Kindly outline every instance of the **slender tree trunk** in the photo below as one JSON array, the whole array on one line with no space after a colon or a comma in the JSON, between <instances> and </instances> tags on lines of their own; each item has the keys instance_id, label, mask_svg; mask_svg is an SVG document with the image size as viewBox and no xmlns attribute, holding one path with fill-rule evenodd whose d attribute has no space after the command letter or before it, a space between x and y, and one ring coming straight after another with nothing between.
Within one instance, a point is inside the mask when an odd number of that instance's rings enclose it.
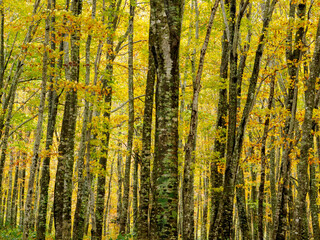
<instances>
[{"instance_id":1,"label":"slender tree trunk","mask_svg":"<svg viewBox=\"0 0 320 240\"><path fill-rule=\"evenodd\" d=\"M135 236L137 231L137 227L138 213L139 215L138 208L138 170L139 162L141 161L140 159L139 152L136 152L134 157L134 161L133 180L133 207L132 205L133 211L133 233Z\"/></svg>"},{"instance_id":2,"label":"slender tree trunk","mask_svg":"<svg viewBox=\"0 0 320 240\"><path fill-rule=\"evenodd\" d=\"M122 144L119 142L118 146L119 150L118 148L117 165L117 171L118 181L117 198L117 221L119 224L121 214L122 200L122 159L121 148Z\"/></svg>"},{"instance_id":3,"label":"slender tree trunk","mask_svg":"<svg viewBox=\"0 0 320 240\"><path fill-rule=\"evenodd\" d=\"M17 224L17 219L18 201L17 199L18 195L18 181L19 169L19 165L17 162L15 165L15 169L13 189L12 197L11 210L11 219L10 221L12 226L15 228Z\"/></svg>"},{"instance_id":4,"label":"slender tree trunk","mask_svg":"<svg viewBox=\"0 0 320 240\"><path fill-rule=\"evenodd\" d=\"M6 159L8 147L9 134L10 128L10 124L12 117L12 113L15 99L16 95L17 81L13 81L12 85L10 90L14 93L10 99L9 98L8 110L7 117L6 115L4 134L2 140L2 146L0 160L0 189L2 192L1 196L4 196L4 190L2 185L3 179L3 172L4 164ZM5 197L3 199L1 209L2 207L2 218L0 222L0 224L4 224L5 202ZM9 196L9 193L7 197L7 198L11 197L11 193ZM9 192L10 188L9 187L8 194Z\"/></svg>"},{"instance_id":5,"label":"slender tree trunk","mask_svg":"<svg viewBox=\"0 0 320 240\"><path fill-rule=\"evenodd\" d=\"M269 176L270 186L270 192L272 216L272 222L274 222L275 212L277 202L276 183L276 168L275 164L276 158L276 147L273 143L275 142L275 137L273 134L270 139L270 172ZM273 119L274 119L273 115L272 118ZM273 229L273 225L271 225L272 227Z\"/></svg>"},{"instance_id":6,"label":"slender tree trunk","mask_svg":"<svg viewBox=\"0 0 320 240\"><path fill-rule=\"evenodd\" d=\"M218 210L220 197L221 197L221 190L223 183L223 174L219 170L219 166L223 161L225 157L226 148L226 144L225 144L227 128L226 127L226 120L228 108L227 105L227 90L225 86L228 75L228 44L227 40L226 31L224 31L222 42L222 53L220 69L220 79L221 85L223 85L219 91L219 99L217 113L216 128L215 126L217 136L214 141L214 146L213 150L214 158L211 162L211 198L210 224L209 235L209 239L213 239L213 237Z\"/></svg>"},{"instance_id":7,"label":"slender tree trunk","mask_svg":"<svg viewBox=\"0 0 320 240\"><path fill-rule=\"evenodd\" d=\"M22 229L23 225L24 217L24 200L25 178L25 166L22 162L20 165L19 175L20 173L20 177L19 194L19 210L20 210L19 214L20 216L19 221L19 225ZM22 157L24 159L25 154L23 152Z\"/></svg>"},{"instance_id":8,"label":"slender tree trunk","mask_svg":"<svg viewBox=\"0 0 320 240\"><path fill-rule=\"evenodd\" d=\"M50 154L44 157L42 165L40 183L39 214L37 228L37 240L45 239L46 231L47 208L48 202L49 193L48 192L49 188L50 176ZM46 142L45 148L50 153L53 142L53 138L56 122L57 111L58 103L58 98L56 90L54 88L54 77L50 75L50 87L48 93L48 109L49 113L47 125ZM54 51L56 48L54 28L55 22L55 17L54 15L48 20L52 22L46 24L51 24L51 49ZM48 0L48 4L47 8L51 10L51 9L55 9L56 0ZM53 57L50 64L53 69L55 68L55 60ZM62 55L59 60L58 68L62 68ZM60 50L64 49L63 48L63 43L60 44ZM53 214L51 214L50 223L53 219Z\"/></svg>"},{"instance_id":9,"label":"slender tree trunk","mask_svg":"<svg viewBox=\"0 0 320 240\"><path fill-rule=\"evenodd\" d=\"M309 191L310 199L310 207L312 222L313 236L314 240L320 238L320 233L319 220L318 216L319 208L317 204L318 190L318 188L316 184L316 166L320 166L314 160L310 165L310 170L309 168L310 174L310 187ZM319 136L316 136L316 145L318 159L320 156L320 141ZM319 131L319 127L317 123L316 126L316 131Z\"/></svg>"},{"instance_id":10,"label":"slender tree trunk","mask_svg":"<svg viewBox=\"0 0 320 240\"><path fill-rule=\"evenodd\" d=\"M289 186L291 167L290 153L292 148L292 142L290 141L293 137L294 126L297 101L297 94L298 68L302 50L299 46L302 42L304 35L304 24L300 24L296 32L295 44L293 48L292 31L292 19L294 19L296 6L292 0L290 3L289 21L289 27L287 35L287 45L286 54L290 83L288 91L286 106L286 110L291 113L289 117L287 117L283 131L283 136L286 140L284 146L282 157L280 177L281 181L278 188L277 205L275 216L273 238L281 240L281 239L285 239L287 234L289 225L287 220L288 218L288 206L287 206L289 199ZM306 9L306 4L299 4L298 12L297 14L300 20L305 17Z\"/></svg>"},{"instance_id":11,"label":"slender tree trunk","mask_svg":"<svg viewBox=\"0 0 320 240\"><path fill-rule=\"evenodd\" d=\"M111 83L113 75L113 66L112 62L114 58L113 51L114 51L113 46L114 45L113 34L116 28L113 24L115 17L115 2L116 1L112 0L108 9L108 31L110 31L110 35L108 35L107 40L108 49L106 55L107 64L106 65L106 74L105 78L102 83L102 91L104 98L105 109L103 115L106 120L104 132L103 134L105 135L104 140L102 140L102 145L104 146L103 151L104 157L99 158L99 163L101 167L105 172L108 154L109 141L110 137L110 130L109 125L111 109L112 91ZM105 199L106 192L105 189L106 180L106 176L98 175L97 191L96 202L95 221L96 227L93 233L93 239L100 240L103 236L103 222Z\"/></svg>"},{"instance_id":12,"label":"slender tree trunk","mask_svg":"<svg viewBox=\"0 0 320 240\"><path fill-rule=\"evenodd\" d=\"M29 177L28 187L25 205L24 227L23 230L23 239L26 240L28 239L30 230L33 231L33 223L31 214L33 207L32 201L34 188L38 188L34 184L36 176L37 168L40 164L40 160L39 156L41 139L42 135L42 126L44 118L44 110L46 98L46 87L48 75L47 76L48 68L48 53L46 49L49 43L50 20L49 15L46 20L46 28L44 44L43 66L42 71L42 80L41 87L40 100L38 114L38 119L36 131L35 136L35 140L34 144L32 161L31 163Z\"/></svg>"},{"instance_id":13,"label":"slender tree trunk","mask_svg":"<svg viewBox=\"0 0 320 240\"><path fill-rule=\"evenodd\" d=\"M4 22L5 18L4 11L4 7L3 0L0 0L0 89L2 90L4 82L5 61L4 46ZM0 103L2 103L2 92L0 95Z\"/></svg>"},{"instance_id":14,"label":"slender tree trunk","mask_svg":"<svg viewBox=\"0 0 320 240\"><path fill-rule=\"evenodd\" d=\"M264 126L264 130L262 139L261 144L261 171L260 178L258 206L258 232L259 240L263 240L264 238L264 207L263 207L265 196L264 189L265 191L265 185L266 163L266 143L268 135L269 128L270 122L270 113L267 113L265 120ZM271 79L270 88L270 92L268 100L268 104L267 108L269 112L271 110L273 101L275 84L275 76L272 76Z\"/></svg>"},{"instance_id":15,"label":"slender tree trunk","mask_svg":"<svg viewBox=\"0 0 320 240\"><path fill-rule=\"evenodd\" d=\"M85 220L89 195L89 189L90 185L88 184L89 180L89 174L88 170L84 161L85 158L86 142L88 138L89 131L87 130L90 112L90 105L87 99L85 99L85 106L83 115L83 119L81 137L78 155L77 169L78 171L78 188L77 201L74 219L73 234L73 239L82 240L84 236L85 232ZM86 86L90 85L90 50L92 35L89 33L86 44ZM94 0L92 4L92 19L95 19L96 11L96 0Z\"/></svg>"},{"instance_id":16,"label":"slender tree trunk","mask_svg":"<svg viewBox=\"0 0 320 240\"><path fill-rule=\"evenodd\" d=\"M12 153L11 151L10 158L9 168L8 177L8 182L7 199L6 210L5 225L11 226L10 225L12 224L11 219L11 213L12 199L12 195L13 187L12 189L13 177L13 158Z\"/></svg>"},{"instance_id":17,"label":"slender tree trunk","mask_svg":"<svg viewBox=\"0 0 320 240\"><path fill-rule=\"evenodd\" d=\"M154 9L151 9L150 14L149 39L149 50L148 67L147 80L145 94L145 99L144 116L142 134L141 170L140 185L140 196L139 213L137 223L137 239L146 240L150 240L149 223L149 203L150 199L151 183L150 164L151 160L152 118L153 109L154 101L154 89L156 73L155 64L155 37L154 39L155 31L154 33L155 18Z\"/></svg>"},{"instance_id":18,"label":"slender tree trunk","mask_svg":"<svg viewBox=\"0 0 320 240\"><path fill-rule=\"evenodd\" d=\"M244 174L243 169L239 166L238 173L237 183L239 187L236 188L236 200L238 212L239 224L243 238L246 239L251 239L251 234L249 225L249 221L246 209L246 205L245 190ZM255 208L251 210L255 211Z\"/></svg>"},{"instance_id":19,"label":"slender tree trunk","mask_svg":"<svg viewBox=\"0 0 320 240\"><path fill-rule=\"evenodd\" d=\"M36 168L36 173L34 187L35 185L34 194L34 207L33 212L31 218L31 224L35 230L38 224L39 203L40 191L40 184L39 186L40 177L41 159L39 158L38 164Z\"/></svg>"},{"instance_id":20,"label":"slender tree trunk","mask_svg":"<svg viewBox=\"0 0 320 240\"><path fill-rule=\"evenodd\" d=\"M190 124L190 128L188 138L185 149L184 181L183 182L183 239L188 240L188 239L193 240L194 238L194 174L195 156L196 144L198 121L198 105L199 97L201 86L201 78L204 65L205 56L206 52L209 42L213 23L216 11L218 7L220 1L216 0L214 5L211 11L211 14L207 29L205 40L201 50L198 71L195 79L193 79L193 89L192 110Z\"/></svg>"},{"instance_id":21,"label":"slender tree trunk","mask_svg":"<svg viewBox=\"0 0 320 240\"><path fill-rule=\"evenodd\" d=\"M201 239L203 240L207 240L207 232L208 214L208 202L209 196L208 198L209 192L209 178L207 174L207 169L204 173L203 179L204 185L204 201L202 214L201 231Z\"/></svg>"},{"instance_id":22,"label":"slender tree trunk","mask_svg":"<svg viewBox=\"0 0 320 240\"><path fill-rule=\"evenodd\" d=\"M108 233L109 235L109 218L110 218L109 214L109 210L111 194L112 180L113 174L113 170L114 158L116 157L113 157L111 164L110 175L108 183L108 189L106 205L106 209L104 219L105 217L106 223L104 227L104 234L106 237Z\"/></svg>"},{"instance_id":23,"label":"slender tree trunk","mask_svg":"<svg viewBox=\"0 0 320 240\"><path fill-rule=\"evenodd\" d=\"M134 14L135 6L135 0L130 0L130 7L129 28L128 45L129 49L128 54L128 70L129 68L128 77L128 85L129 107L129 116L128 129L127 150L127 154L125 167L124 186L123 200L123 204L121 212L122 215L120 219L120 234L124 234L130 232L130 227L131 226L126 226L129 206L130 179L131 162L133 145L134 123L134 103L133 80L133 33ZM128 228L126 232L126 227Z\"/></svg>"}]
</instances>

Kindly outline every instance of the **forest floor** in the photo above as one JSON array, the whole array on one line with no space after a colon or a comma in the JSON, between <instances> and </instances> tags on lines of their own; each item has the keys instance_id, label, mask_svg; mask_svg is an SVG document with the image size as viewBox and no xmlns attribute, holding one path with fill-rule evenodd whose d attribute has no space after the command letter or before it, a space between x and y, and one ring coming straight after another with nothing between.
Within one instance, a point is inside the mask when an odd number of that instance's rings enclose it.
<instances>
[{"instance_id":1,"label":"forest floor","mask_svg":"<svg viewBox=\"0 0 320 240\"><path fill-rule=\"evenodd\" d=\"M0 229L0 240L18 240L22 239L22 230L19 228L15 228L5 227L4 225L4 227Z\"/></svg>"}]
</instances>

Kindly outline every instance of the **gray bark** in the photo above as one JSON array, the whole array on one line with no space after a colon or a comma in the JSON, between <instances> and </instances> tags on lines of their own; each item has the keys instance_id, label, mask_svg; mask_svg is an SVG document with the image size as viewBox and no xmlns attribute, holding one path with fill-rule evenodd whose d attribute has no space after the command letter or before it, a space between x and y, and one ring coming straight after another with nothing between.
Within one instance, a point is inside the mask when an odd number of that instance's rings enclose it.
<instances>
[{"instance_id":1,"label":"gray bark","mask_svg":"<svg viewBox=\"0 0 320 240\"><path fill-rule=\"evenodd\" d=\"M77 91L74 89L67 89L65 105L62 123L59 146L58 149L59 153L56 177L55 194L54 205L55 213L56 235L56 239L64 239L66 240L71 238L71 207L73 166L74 158L74 146L77 111ZM71 55L70 59L72 63L69 70L67 69L71 81L76 85L79 80L79 75L80 61L79 56L80 48L79 44L80 36L80 26L76 26L74 31L70 35L70 45ZM82 5L82 0L73 0L71 3L71 11L74 17L81 15Z\"/></svg>"},{"instance_id":2,"label":"gray bark","mask_svg":"<svg viewBox=\"0 0 320 240\"><path fill-rule=\"evenodd\" d=\"M130 8L129 25L128 48L129 48L128 53L128 89L129 105L129 109L128 116L129 114L128 128L127 151L125 170L124 183L123 204L121 212L120 223L120 234L124 234L130 232L130 226L126 226L127 222L127 218L129 207L130 178L130 174L132 154L133 145L134 123L134 104L133 79L134 75L133 68L133 31L135 4L135 0L130 0Z\"/></svg>"},{"instance_id":3,"label":"gray bark","mask_svg":"<svg viewBox=\"0 0 320 240\"><path fill-rule=\"evenodd\" d=\"M155 22L153 9L151 9L150 14L149 37L149 46L148 69L145 94L145 102L142 135L141 167L141 173L140 196L139 213L137 223L137 239L146 240L150 239L150 231L149 214L151 183L150 179L151 179L150 167L151 161L151 146L152 132L151 134L152 126L152 117L154 101L154 89L156 73L154 57L155 52L154 37L154 26Z\"/></svg>"},{"instance_id":4,"label":"gray bark","mask_svg":"<svg viewBox=\"0 0 320 240\"><path fill-rule=\"evenodd\" d=\"M262 139L261 144L261 169L259 191L258 212L258 232L259 240L263 240L264 238L264 208L263 206L265 198L265 192L264 194L265 186L266 164L266 143L268 135L269 128L270 122L270 113L267 113L266 118L265 116L264 130ZM271 79L270 88L270 92L268 100L268 104L267 109L270 111L272 107L273 100L274 94L275 76L272 76Z\"/></svg>"},{"instance_id":5,"label":"gray bark","mask_svg":"<svg viewBox=\"0 0 320 240\"><path fill-rule=\"evenodd\" d=\"M37 231L37 240L45 239L46 233L47 208L49 195L50 169L50 154L44 157L41 170L40 187L39 212L38 216ZM45 147L46 151L50 152L53 142L53 136L55 128L56 122L57 111L58 103L58 98L56 90L54 88L55 81L56 79L52 76L50 76L50 87L48 93L48 117L46 138L46 142ZM55 18L53 15L50 20L49 18L50 23L45 23L50 25L51 35L51 49L54 51L56 48L56 42L55 44L56 37L54 32ZM49 0L48 3L47 8L51 10L55 8L56 0ZM55 59L50 59L50 64L53 69L55 68ZM62 68L62 55L59 60L58 68ZM51 216L49 224L53 219L53 214L51 212ZM60 50L64 49L63 48L63 43L60 44Z\"/></svg>"},{"instance_id":6,"label":"gray bark","mask_svg":"<svg viewBox=\"0 0 320 240\"><path fill-rule=\"evenodd\" d=\"M29 230L33 231L33 223L31 214L33 207L32 202L34 187L34 182L35 182L37 166L40 165L40 160L39 156L40 146L42 135L42 126L44 118L44 110L46 98L46 91L48 64L48 53L46 49L49 43L49 39L50 21L48 16L46 22L46 30L44 44L44 49L42 73L42 80L41 87L40 100L38 114L38 119L36 131L35 135L35 139L33 151L33 155L31 164L30 169L28 187L27 194L25 204L25 211L23 233L23 240L27 240L29 236Z\"/></svg>"},{"instance_id":7,"label":"gray bark","mask_svg":"<svg viewBox=\"0 0 320 240\"><path fill-rule=\"evenodd\" d=\"M77 202L75 212L73 230L73 239L77 239L82 240L85 234L85 221L88 201L89 199L89 187L90 189L89 180L90 174L86 166L85 161L85 155L86 145L89 133L88 128L89 119L90 111L90 106L89 101L85 98L85 104L83 116L83 121L82 126L80 143L78 155L77 169L78 171L78 187ZM88 34L86 45L86 72L85 83L87 87L90 83L90 49L92 37L91 33ZM96 0L93 0L92 5L92 11L91 18L95 20L96 10Z\"/></svg>"}]
</instances>

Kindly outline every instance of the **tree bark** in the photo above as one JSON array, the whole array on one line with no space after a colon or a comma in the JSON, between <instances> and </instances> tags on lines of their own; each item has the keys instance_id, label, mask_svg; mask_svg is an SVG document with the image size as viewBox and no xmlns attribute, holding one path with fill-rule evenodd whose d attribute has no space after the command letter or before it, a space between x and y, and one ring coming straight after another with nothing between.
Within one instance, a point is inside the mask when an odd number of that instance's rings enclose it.
<instances>
[{"instance_id":1,"label":"tree bark","mask_svg":"<svg viewBox=\"0 0 320 240\"><path fill-rule=\"evenodd\" d=\"M261 159L261 169L259 190L258 209L258 232L259 240L263 240L264 238L264 207L263 207L265 196L264 189L265 191L265 186L266 164L266 143L268 135L269 128L270 122L270 109L271 111L273 101L275 84L275 76L271 76L270 91L267 108L269 112L266 115L264 126L264 130L262 139L261 144L261 153L260 151Z\"/></svg>"},{"instance_id":2,"label":"tree bark","mask_svg":"<svg viewBox=\"0 0 320 240\"><path fill-rule=\"evenodd\" d=\"M149 205L151 190L151 175L150 171L151 157L152 123L152 119L154 100L154 88L156 75L155 62L155 42L154 34L155 36L154 28L155 20L154 9L151 9L150 14L149 37L149 46L148 69L145 96L144 118L143 122L142 137L141 165L140 190L140 196L139 213L137 223L137 239L146 240L150 240L149 223Z\"/></svg>"},{"instance_id":3,"label":"tree bark","mask_svg":"<svg viewBox=\"0 0 320 240\"><path fill-rule=\"evenodd\" d=\"M156 28L155 41L155 50L154 54L157 71L156 111L156 128L155 151L156 185L155 208L156 215L151 216L156 219L158 229L156 238L172 240L178 238L177 220L178 212L178 145L179 141L178 130L179 85L179 52L181 29L182 11L183 1L179 0L171 0L163 2L151 0L151 9L155 14L156 24L152 27Z\"/></svg>"},{"instance_id":4,"label":"tree bark","mask_svg":"<svg viewBox=\"0 0 320 240\"><path fill-rule=\"evenodd\" d=\"M103 100L105 105L104 109L103 116L106 120L103 135L104 133L104 138L102 141L102 145L104 146L102 151L104 156L99 159L99 163L104 173L106 170L106 166L108 157L108 153L110 134L110 128L109 126L111 110L112 90L111 82L113 77L113 66L112 62L114 59L114 39L113 35L116 28L116 20L117 16L115 10L116 12L116 4L115 0L111 0L109 7L108 5L107 15L108 17L107 26L109 34L107 36L107 44L108 48L106 54L106 58L107 62L105 70L106 70L105 77L102 81L102 88L101 92L104 97ZM99 174L98 177L96 202L95 221L96 226L93 233L93 239L98 240L102 239L103 235L103 222L105 199L106 193L105 189L106 181L106 176Z\"/></svg>"},{"instance_id":5,"label":"tree bark","mask_svg":"<svg viewBox=\"0 0 320 240\"><path fill-rule=\"evenodd\" d=\"M84 109L80 143L78 155L77 169L78 171L78 185L77 202L75 212L73 230L73 239L82 240L85 234L85 221L89 196L89 189L90 187L89 182L90 173L87 168L85 162L85 155L86 145L89 133L88 128L89 119L90 111L90 104L86 96ZM92 37L91 32L88 35L86 43L86 70L85 83L87 87L90 83L90 49ZM95 20L96 10L96 0L93 0L92 5L92 9L91 18ZM87 91L86 94L90 94Z\"/></svg>"},{"instance_id":6,"label":"tree bark","mask_svg":"<svg viewBox=\"0 0 320 240\"><path fill-rule=\"evenodd\" d=\"M71 214L72 180L73 173L74 151L74 146L77 111L77 92L75 88L71 89L67 89L65 105L60 136L60 141L58 149L59 153L56 177L55 195L54 204L55 213L56 235L56 239L62 239L66 240L71 238ZM75 23L76 25L74 30L70 35L71 64L69 73L70 80L73 84L77 84L79 80L80 61L79 56L80 48L79 44L80 36L80 26L76 19ZM71 3L71 10L72 14L75 19L81 14L82 8L82 0L73 0ZM63 217L59 219L59 215Z\"/></svg>"},{"instance_id":7,"label":"tree bark","mask_svg":"<svg viewBox=\"0 0 320 240\"><path fill-rule=\"evenodd\" d=\"M42 165L40 183L40 191L39 210L39 214L37 228L37 239L40 240L45 239L46 234L46 230L47 208L49 195L50 169L50 154L44 157ZM50 152L53 144L53 138L56 122L57 111L58 105L58 98L56 90L54 88L54 77L50 75L50 87L48 91L48 110L49 114L48 116L47 127L46 142L45 147L46 151ZM56 45L55 41L56 37L54 32L55 18L54 14L49 21L51 21L51 37L51 48L53 51L56 49ZM49 0L47 8L50 10L55 9L56 4L55 0ZM53 69L55 68L55 60L53 57L50 64ZM58 68L62 68L62 55L59 60ZM63 48L63 43L60 44L60 50L64 49Z\"/></svg>"},{"instance_id":8,"label":"tree bark","mask_svg":"<svg viewBox=\"0 0 320 240\"><path fill-rule=\"evenodd\" d=\"M126 233L130 232L130 226L126 226L129 207L130 178L131 161L132 157L133 145L134 123L134 87L133 78L134 74L133 67L133 31L135 4L135 0L130 0L130 9L129 24L128 47L128 89L129 105L129 109L128 116L129 114L128 128L127 151L126 161L125 168L124 185L123 204L121 212L122 215L120 219L120 234L124 235Z\"/></svg>"}]
</instances>

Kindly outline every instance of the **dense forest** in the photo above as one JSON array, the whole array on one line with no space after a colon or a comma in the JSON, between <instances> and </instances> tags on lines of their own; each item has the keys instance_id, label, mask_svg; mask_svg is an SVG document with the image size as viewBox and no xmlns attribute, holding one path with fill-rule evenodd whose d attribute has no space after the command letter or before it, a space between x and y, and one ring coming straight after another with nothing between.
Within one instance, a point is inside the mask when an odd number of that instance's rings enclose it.
<instances>
[{"instance_id":1,"label":"dense forest","mask_svg":"<svg viewBox=\"0 0 320 240\"><path fill-rule=\"evenodd\" d=\"M188 240L264 240L320 240L320 0L46 0L0 0L0 239L77 240L87 239Z\"/></svg>"}]
</instances>

